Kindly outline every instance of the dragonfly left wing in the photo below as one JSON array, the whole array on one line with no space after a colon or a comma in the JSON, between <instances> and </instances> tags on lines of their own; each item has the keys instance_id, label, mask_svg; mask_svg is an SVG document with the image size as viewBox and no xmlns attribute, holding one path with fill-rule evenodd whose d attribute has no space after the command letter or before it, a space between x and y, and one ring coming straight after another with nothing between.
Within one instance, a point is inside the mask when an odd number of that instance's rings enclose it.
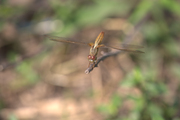
<instances>
[{"instance_id":1,"label":"dragonfly left wing","mask_svg":"<svg viewBox=\"0 0 180 120\"><path fill-rule=\"evenodd\" d=\"M70 43L75 44L88 45L90 44L82 42L77 42L67 38L59 37L46 35L44 36L46 37L53 41L60 42Z\"/></svg>"},{"instance_id":2,"label":"dragonfly left wing","mask_svg":"<svg viewBox=\"0 0 180 120\"><path fill-rule=\"evenodd\" d=\"M99 47L103 47L108 48L115 49L127 52L132 52L141 53L145 53L143 51L131 49L123 48L114 47L103 45L105 44L101 44L100 46L99 44ZM127 44L127 46L128 46L128 45ZM130 46L131 46L131 45L130 44Z\"/></svg>"}]
</instances>

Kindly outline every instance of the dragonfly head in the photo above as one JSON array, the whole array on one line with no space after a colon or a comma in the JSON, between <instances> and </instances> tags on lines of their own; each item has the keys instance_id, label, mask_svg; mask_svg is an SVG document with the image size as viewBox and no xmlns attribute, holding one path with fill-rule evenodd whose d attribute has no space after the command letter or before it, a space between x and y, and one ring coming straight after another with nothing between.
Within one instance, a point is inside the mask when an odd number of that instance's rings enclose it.
<instances>
[{"instance_id":1,"label":"dragonfly head","mask_svg":"<svg viewBox=\"0 0 180 120\"><path fill-rule=\"evenodd\" d=\"M88 59L90 63L91 61L91 63L95 61L96 60L96 56L94 56L88 55Z\"/></svg>"}]
</instances>

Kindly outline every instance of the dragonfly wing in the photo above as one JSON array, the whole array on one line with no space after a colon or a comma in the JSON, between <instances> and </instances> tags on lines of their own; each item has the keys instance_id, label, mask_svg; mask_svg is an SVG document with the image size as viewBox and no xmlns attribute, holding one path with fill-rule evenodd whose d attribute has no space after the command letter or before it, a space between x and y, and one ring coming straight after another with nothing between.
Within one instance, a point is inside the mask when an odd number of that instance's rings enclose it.
<instances>
[{"instance_id":1,"label":"dragonfly wing","mask_svg":"<svg viewBox=\"0 0 180 120\"><path fill-rule=\"evenodd\" d=\"M53 41L60 42L70 43L75 44L88 45L88 43L81 42L73 41L72 39L68 38L59 37L46 35L44 36Z\"/></svg>"},{"instance_id":2,"label":"dragonfly wing","mask_svg":"<svg viewBox=\"0 0 180 120\"><path fill-rule=\"evenodd\" d=\"M108 46L102 44L101 47L110 48L119 50L128 52L132 52L141 53L145 53L143 51L131 49L123 48L114 47Z\"/></svg>"},{"instance_id":3,"label":"dragonfly wing","mask_svg":"<svg viewBox=\"0 0 180 120\"><path fill-rule=\"evenodd\" d=\"M124 48L132 49L145 48L142 46L138 45L126 44L120 44L120 46Z\"/></svg>"}]
</instances>

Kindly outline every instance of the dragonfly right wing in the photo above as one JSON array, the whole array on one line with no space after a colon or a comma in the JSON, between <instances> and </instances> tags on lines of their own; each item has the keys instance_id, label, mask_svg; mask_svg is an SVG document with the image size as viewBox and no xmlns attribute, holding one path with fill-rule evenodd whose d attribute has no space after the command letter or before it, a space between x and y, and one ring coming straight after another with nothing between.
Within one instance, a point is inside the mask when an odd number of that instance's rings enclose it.
<instances>
[{"instance_id":1,"label":"dragonfly right wing","mask_svg":"<svg viewBox=\"0 0 180 120\"><path fill-rule=\"evenodd\" d=\"M126 48L127 47L139 47L141 46L131 45L126 45L126 47L122 46L122 48L116 47L107 46L103 44L101 44L100 47L111 48L111 49L115 49L127 52L133 52L140 53L144 53L144 52L139 50Z\"/></svg>"},{"instance_id":2,"label":"dragonfly right wing","mask_svg":"<svg viewBox=\"0 0 180 120\"><path fill-rule=\"evenodd\" d=\"M77 42L72 40L68 38L59 37L46 35L44 36L46 37L53 41L60 42L70 43L74 44L87 45L89 44L87 43L81 42Z\"/></svg>"}]
</instances>

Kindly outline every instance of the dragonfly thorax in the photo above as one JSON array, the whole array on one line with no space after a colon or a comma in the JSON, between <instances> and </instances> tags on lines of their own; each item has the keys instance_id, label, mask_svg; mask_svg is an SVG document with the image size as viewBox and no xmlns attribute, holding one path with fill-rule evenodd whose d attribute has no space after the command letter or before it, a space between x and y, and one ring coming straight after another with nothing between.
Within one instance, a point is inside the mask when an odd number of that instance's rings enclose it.
<instances>
[{"instance_id":1,"label":"dragonfly thorax","mask_svg":"<svg viewBox=\"0 0 180 120\"><path fill-rule=\"evenodd\" d=\"M90 55L92 56L96 56L98 52L98 49L93 47L91 47L90 50Z\"/></svg>"}]
</instances>

